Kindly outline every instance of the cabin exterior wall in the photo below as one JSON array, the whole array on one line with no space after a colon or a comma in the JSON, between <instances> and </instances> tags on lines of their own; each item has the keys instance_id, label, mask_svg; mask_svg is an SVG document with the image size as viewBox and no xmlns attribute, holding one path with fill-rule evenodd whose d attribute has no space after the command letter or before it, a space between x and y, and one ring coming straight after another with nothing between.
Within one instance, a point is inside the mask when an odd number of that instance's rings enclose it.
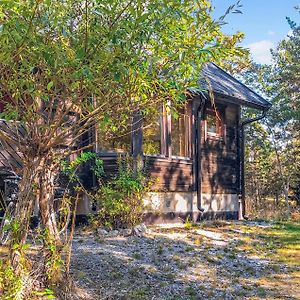
<instances>
[{"instance_id":1,"label":"cabin exterior wall","mask_svg":"<svg viewBox=\"0 0 300 300\"><path fill-rule=\"evenodd\" d=\"M148 222L166 222L183 220L190 215L195 221L204 218L237 218L239 186L239 141L238 137L240 117L240 106L217 99L215 107L206 106L201 117L197 113L201 102L199 98L194 98L187 110L189 114L189 142L188 157L182 157L172 156L172 132L170 132L170 117L166 118L164 132L167 132L164 148L164 155L143 155L143 133L140 127L134 129L132 136L132 145L131 154L134 158L141 157L149 176L157 179L152 192L145 197L145 203L150 205L147 210L145 215ZM118 173L118 158L125 155L120 153L107 152L98 154L103 161L105 175L104 180L108 180ZM86 188L93 188L96 183L89 166L84 166L81 171ZM9 145L2 145L0 164L9 163L10 156L15 164L21 159L16 159L17 151L10 151L10 155L6 156ZM220 112L221 129L208 128L208 115L213 113L214 109ZM88 197L83 196L79 204L77 213L81 215L88 214L90 206ZM134 121L135 126L142 126L142 122L137 114L138 122Z\"/></svg>"},{"instance_id":2,"label":"cabin exterior wall","mask_svg":"<svg viewBox=\"0 0 300 300\"><path fill-rule=\"evenodd\" d=\"M157 179L153 187L153 191L145 197L145 203L148 207L145 216L147 222L174 222L182 220L189 216L196 220L203 218L237 218L238 214L239 172L238 134L240 109L238 105L216 102L216 110L220 111L222 122L222 131L220 136L210 135L207 128L206 114L212 108L208 106L204 109L202 116L198 119L196 114L200 101L196 98L193 102L191 114L191 152L189 158L153 155L142 155L144 165L149 177ZM118 172L118 158L121 154L111 153L100 153L99 157L104 163L105 179L108 180ZM136 136L139 147L142 151L141 136ZM196 152L196 143L199 143L200 157ZM196 180L198 169L200 167L200 179ZM199 192L200 196L200 208L199 205ZM199 126L197 131L195 125ZM136 152L135 156L140 155Z\"/></svg>"},{"instance_id":3,"label":"cabin exterior wall","mask_svg":"<svg viewBox=\"0 0 300 300\"><path fill-rule=\"evenodd\" d=\"M230 105L220 109L222 121L222 132L218 135L210 135L210 133L206 131L208 126L203 119L202 121L201 150L201 192L205 194L234 194L238 193L238 172L239 168L238 163L238 133L239 111L238 106Z\"/></svg>"}]
</instances>

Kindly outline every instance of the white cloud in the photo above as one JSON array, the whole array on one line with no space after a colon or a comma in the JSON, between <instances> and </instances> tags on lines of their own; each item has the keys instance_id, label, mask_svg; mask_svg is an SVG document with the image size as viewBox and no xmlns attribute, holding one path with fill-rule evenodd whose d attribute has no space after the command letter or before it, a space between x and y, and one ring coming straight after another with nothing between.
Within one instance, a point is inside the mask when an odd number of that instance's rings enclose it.
<instances>
[{"instance_id":1,"label":"white cloud","mask_svg":"<svg viewBox=\"0 0 300 300\"><path fill-rule=\"evenodd\" d=\"M272 41L268 40L262 40L245 46L250 49L250 53L254 61L261 64L271 64L272 62L272 57L270 51L271 48L274 48L274 44Z\"/></svg>"},{"instance_id":2,"label":"white cloud","mask_svg":"<svg viewBox=\"0 0 300 300\"><path fill-rule=\"evenodd\" d=\"M267 32L268 35L273 36L276 34L274 31L270 30Z\"/></svg>"}]
</instances>

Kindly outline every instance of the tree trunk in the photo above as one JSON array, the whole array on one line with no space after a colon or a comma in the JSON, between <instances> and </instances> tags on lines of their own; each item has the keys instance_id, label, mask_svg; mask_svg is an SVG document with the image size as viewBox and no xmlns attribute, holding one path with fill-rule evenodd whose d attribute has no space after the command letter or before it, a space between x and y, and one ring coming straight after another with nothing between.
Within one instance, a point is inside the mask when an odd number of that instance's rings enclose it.
<instances>
[{"instance_id":1,"label":"tree trunk","mask_svg":"<svg viewBox=\"0 0 300 300\"><path fill-rule=\"evenodd\" d=\"M49 286L56 285L60 285L63 280L63 272L61 267L57 267L55 262L61 259L62 252L62 243L58 231L55 213L53 205L54 199L54 182L56 175L56 169L53 163L47 163L47 161L41 164L40 169L38 185L38 194L37 194L39 206L41 221L44 230L43 243L44 241L43 254L43 268L42 275Z\"/></svg>"},{"instance_id":2,"label":"tree trunk","mask_svg":"<svg viewBox=\"0 0 300 300\"><path fill-rule=\"evenodd\" d=\"M20 181L15 213L15 218L14 222L18 225L18 230L12 230L11 244L10 251L10 257L12 265L16 273L19 274L22 272L22 266L20 263L21 256L24 255L22 250L25 243L26 243L30 221L36 197L34 189L35 184L38 172L37 161L33 160L30 164L24 164L21 181ZM18 245L18 248L12 247L12 245Z\"/></svg>"},{"instance_id":3,"label":"tree trunk","mask_svg":"<svg viewBox=\"0 0 300 300\"><path fill-rule=\"evenodd\" d=\"M274 202L275 204L275 209L277 209L279 205L279 195L277 191L276 190Z\"/></svg>"},{"instance_id":4,"label":"tree trunk","mask_svg":"<svg viewBox=\"0 0 300 300\"><path fill-rule=\"evenodd\" d=\"M289 186L288 182L286 182L283 187L283 191L285 199L285 203L288 215L290 215L290 210L289 199L288 195L289 191Z\"/></svg>"},{"instance_id":5,"label":"tree trunk","mask_svg":"<svg viewBox=\"0 0 300 300\"><path fill-rule=\"evenodd\" d=\"M41 172L39 178L39 192L38 197L41 220L44 227L47 231L48 236L51 240L55 242L56 245L60 245L61 243L60 237L58 231L53 204L54 198L54 181L56 174L54 166L44 164L41 169Z\"/></svg>"}]
</instances>

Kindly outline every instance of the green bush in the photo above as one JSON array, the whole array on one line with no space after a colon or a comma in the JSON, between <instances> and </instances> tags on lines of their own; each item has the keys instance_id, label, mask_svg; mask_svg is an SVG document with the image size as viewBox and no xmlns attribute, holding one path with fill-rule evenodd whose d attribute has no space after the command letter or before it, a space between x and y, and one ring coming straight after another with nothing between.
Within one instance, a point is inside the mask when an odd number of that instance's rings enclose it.
<instances>
[{"instance_id":1,"label":"green bush","mask_svg":"<svg viewBox=\"0 0 300 300\"><path fill-rule=\"evenodd\" d=\"M18 299L18 295L22 292L22 286L23 284L21 276L17 276L14 271L9 261L7 260L0 260L0 299L7 300L11 300Z\"/></svg>"},{"instance_id":2,"label":"green bush","mask_svg":"<svg viewBox=\"0 0 300 300\"><path fill-rule=\"evenodd\" d=\"M150 191L152 182L145 174L141 168L136 170L133 166L133 161L128 158L126 158L119 161L119 168L118 175L108 182L106 184L100 180L99 184L99 188L94 196L94 198L97 204L97 213L92 218L92 222L96 225L104 226L109 229L124 228L130 228L136 225L142 221L143 213L145 209L143 202L143 198L146 193Z\"/></svg>"}]
</instances>

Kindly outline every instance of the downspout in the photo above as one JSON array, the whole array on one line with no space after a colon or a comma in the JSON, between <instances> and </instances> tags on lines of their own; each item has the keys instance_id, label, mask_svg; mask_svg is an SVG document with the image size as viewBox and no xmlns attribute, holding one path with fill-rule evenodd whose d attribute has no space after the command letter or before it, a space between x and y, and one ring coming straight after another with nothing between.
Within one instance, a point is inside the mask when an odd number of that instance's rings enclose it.
<instances>
[{"instance_id":1,"label":"downspout","mask_svg":"<svg viewBox=\"0 0 300 300\"><path fill-rule=\"evenodd\" d=\"M196 135L195 139L196 141L195 145L196 169L196 180L195 180L197 187L196 186L197 194L197 206L198 210L202 213L204 210L202 207L202 202L201 181L201 131L201 121L203 112L207 98L204 94L203 92L200 92L201 96L200 97L200 104L198 108L197 107L196 118Z\"/></svg>"},{"instance_id":2,"label":"downspout","mask_svg":"<svg viewBox=\"0 0 300 300\"><path fill-rule=\"evenodd\" d=\"M240 124L239 133L239 138L240 142L239 147L239 158L240 163L239 170L239 188L238 209L238 218L239 220L243 220L245 215L245 173L244 175L245 167L245 162L244 158L245 150L245 136L244 130L245 126L249 124L260 120L266 117L266 112L267 114L268 109L264 109L262 115L257 116L253 118L250 118L245 120Z\"/></svg>"}]
</instances>

